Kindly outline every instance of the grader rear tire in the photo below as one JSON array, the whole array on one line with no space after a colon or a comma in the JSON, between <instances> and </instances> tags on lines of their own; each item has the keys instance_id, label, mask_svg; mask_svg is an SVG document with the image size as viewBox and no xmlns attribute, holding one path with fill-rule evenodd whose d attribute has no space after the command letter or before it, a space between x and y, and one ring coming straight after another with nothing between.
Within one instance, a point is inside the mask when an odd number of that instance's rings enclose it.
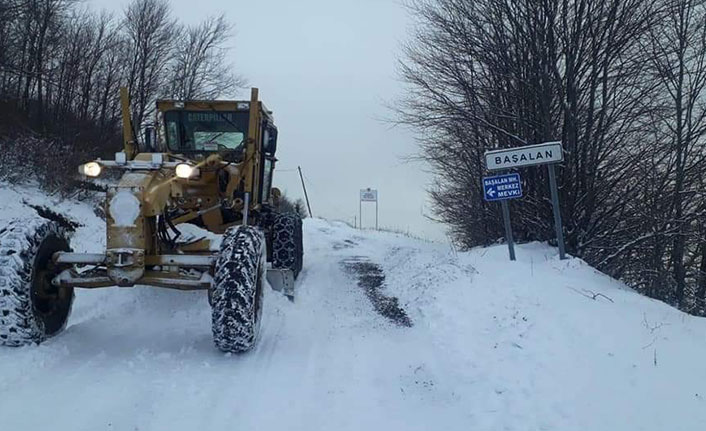
<instances>
[{"instance_id":1,"label":"grader rear tire","mask_svg":"<svg viewBox=\"0 0 706 431\"><path fill-rule=\"evenodd\" d=\"M303 263L302 219L297 213L284 213L276 215L272 228L272 260L273 268L292 270L295 280L301 271Z\"/></svg>"},{"instance_id":2,"label":"grader rear tire","mask_svg":"<svg viewBox=\"0 0 706 431\"><path fill-rule=\"evenodd\" d=\"M0 344L7 346L20 346L40 343L64 329L69 317L74 297L73 288L56 288L50 282L57 273L51 259L53 254L58 251L70 251L69 242L64 232L56 223L41 219L31 220L14 220L0 230Z\"/></svg>"},{"instance_id":3,"label":"grader rear tire","mask_svg":"<svg viewBox=\"0 0 706 431\"><path fill-rule=\"evenodd\" d=\"M266 244L264 234L257 228L250 226L237 226L228 229L224 234L219 256L216 262L214 279L210 293L212 309L212 330L215 344L222 352L239 353L250 350L255 344L259 334L262 310L266 264Z\"/></svg>"}]
</instances>

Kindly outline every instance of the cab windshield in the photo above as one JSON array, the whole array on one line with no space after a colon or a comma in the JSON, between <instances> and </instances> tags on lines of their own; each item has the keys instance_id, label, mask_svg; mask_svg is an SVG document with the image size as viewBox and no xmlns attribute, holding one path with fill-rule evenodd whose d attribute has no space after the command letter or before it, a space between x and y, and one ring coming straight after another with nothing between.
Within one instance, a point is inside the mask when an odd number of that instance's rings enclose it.
<instances>
[{"instance_id":1,"label":"cab windshield","mask_svg":"<svg viewBox=\"0 0 706 431\"><path fill-rule=\"evenodd\" d=\"M222 111L184 111L169 111L164 113L167 145L170 151L179 152L195 152L242 151L247 134L248 122L248 112Z\"/></svg>"}]
</instances>

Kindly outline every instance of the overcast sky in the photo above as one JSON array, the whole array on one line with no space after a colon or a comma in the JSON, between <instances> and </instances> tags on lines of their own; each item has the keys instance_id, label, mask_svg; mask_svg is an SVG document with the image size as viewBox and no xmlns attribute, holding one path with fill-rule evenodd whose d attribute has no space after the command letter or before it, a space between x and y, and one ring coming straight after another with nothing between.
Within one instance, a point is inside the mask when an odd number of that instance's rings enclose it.
<instances>
[{"instance_id":1,"label":"overcast sky","mask_svg":"<svg viewBox=\"0 0 706 431\"><path fill-rule=\"evenodd\" d=\"M296 169L299 164L303 169L314 216L352 221L358 213L358 189L369 187L378 189L380 226L406 230L431 239L444 240L443 227L426 219L423 214L429 214L426 189L430 179L420 164L403 162L403 157L416 151L412 133L400 127L392 127L378 119L391 116L384 103L394 100L403 90L396 76L396 61L400 57L399 46L407 36L409 19L399 0L211 0L207 1L171 0L175 16L185 23L195 23L208 16L223 13L235 24L235 36L230 44L233 64L250 85L260 88L261 99L274 113L279 132L278 169L275 173L275 184L291 197L303 197ZM98 7L121 12L128 0L91 0ZM363 227L374 227L374 203L363 207ZM246 99L249 93L243 90L241 96Z\"/></svg>"}]
</instances>

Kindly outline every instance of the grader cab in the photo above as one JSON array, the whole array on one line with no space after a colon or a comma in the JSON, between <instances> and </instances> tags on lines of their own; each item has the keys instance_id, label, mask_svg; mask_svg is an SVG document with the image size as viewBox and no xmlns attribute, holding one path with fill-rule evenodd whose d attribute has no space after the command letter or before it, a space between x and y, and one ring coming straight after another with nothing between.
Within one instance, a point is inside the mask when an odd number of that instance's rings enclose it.
<instances>
[{"instance_id":1,"label":"grader cab","mask_svg":"<svg viewBox=\"0 0 706 431\"><path fill-rule=\"evenodd\" d=\"M79 166L80 174L96 178L108 169L122 171L120 181L108 187L105 204L106 224L106 251L99 254L73 253L65 234L55 223L45 220L32 223L13 222L0 233L0 252L13 246L22 258L0 270L0 279L11 289L0 289L0 342L6 345L37 343L61 331L68 319L75 288L153 286L184 290L207 290L212 310L212 330L216 346L227 353L247 351L255 344L259 328L265 280L290 298L294 299L294 281L302 268L302 222L298 214L277 212L278 190L271 186L276 160L277 132L272 115L258 99L258 90L253 88L250 101L157 101L157 127L145 129L144 140L138 144L130 118L127 91L122 89L124 150L116 154L115 160L96 160ZM185 224L196 226L205 235L184 234ZM12 303L20 304L9 318L2 311Z\"/></svg>"}]
</instances>

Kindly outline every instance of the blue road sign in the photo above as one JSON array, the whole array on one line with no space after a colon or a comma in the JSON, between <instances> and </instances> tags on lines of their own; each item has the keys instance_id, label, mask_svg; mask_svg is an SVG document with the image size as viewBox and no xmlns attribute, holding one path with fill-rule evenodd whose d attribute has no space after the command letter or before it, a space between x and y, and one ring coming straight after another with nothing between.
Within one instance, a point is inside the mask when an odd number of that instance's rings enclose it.
<instances>
[{"instance_id":1,"label":"blue road sign","mask_svg":"<svg viewBox=\"0 0 706 431\"><path fill-rule=\"evenodd\" d=\"M520 177L519 173L514 173L483 178L484 196L486 201L497 201L513 199L522 197L522 190Z\"/></svg>"}]
</instances>

